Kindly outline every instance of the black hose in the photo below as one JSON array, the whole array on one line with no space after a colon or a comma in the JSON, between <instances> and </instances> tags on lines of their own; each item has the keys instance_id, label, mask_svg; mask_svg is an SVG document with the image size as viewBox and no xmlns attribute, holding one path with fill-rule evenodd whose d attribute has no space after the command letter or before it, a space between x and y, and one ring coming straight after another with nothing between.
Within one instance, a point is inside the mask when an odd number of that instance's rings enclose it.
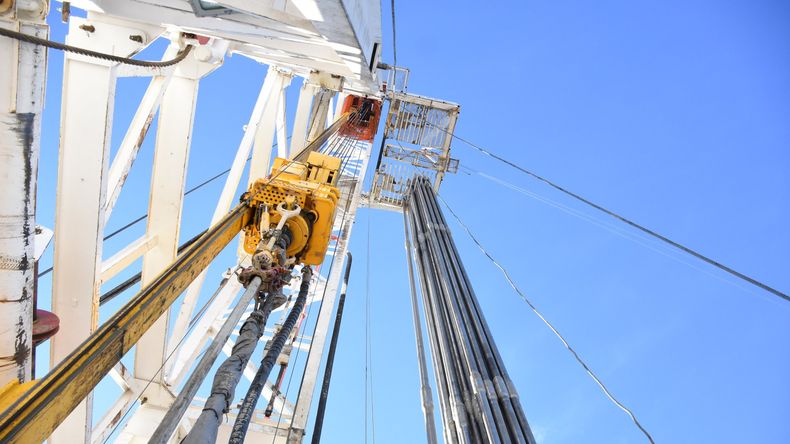
<instances>
[{"instance_id":1,"label":"black hose","mask_svg":"<svg viewBox=\"0 0 790 444\"><path fill-rule=\"evenodd\" d=\"M344 276L344 279L338 304L336 318L330 343L320 396L318 406L311 443L316 444L320 443L321 434L328 396L336 350L342 318L346 293L352 262L352 256L350 252L346 254L348 259Z\"/></svg>"},{"instance_id":2,"label":"black hose","mask_svg":"<svg viewBox=\"0 0 790 444\"><path fill-rule=\"evenodd\" d=\"M242 402L229 439L229 444L243 444L254 410L263 388L276 361L281 352L305 305L312 275L312 271L309 266L304 266L302 270L303 275L299 293L295 302L285 321L273 340L259 367L247 393Z\"/></svg>"}]
</instances>

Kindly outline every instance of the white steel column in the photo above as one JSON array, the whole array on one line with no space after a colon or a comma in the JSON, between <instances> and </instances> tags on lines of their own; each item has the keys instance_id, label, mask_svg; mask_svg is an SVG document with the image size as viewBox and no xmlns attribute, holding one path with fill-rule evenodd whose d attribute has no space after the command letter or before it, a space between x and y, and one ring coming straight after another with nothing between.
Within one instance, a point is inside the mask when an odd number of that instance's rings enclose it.
<instances>
[{"instance_id":1,"label":"white steel column","mask_svg":"<svg viewBox=\"0 0 790 444\"><path fill-rule=\"evenodd\" d=\"M34 254L36 189L40 143L40 125L46 78L46 48L2 37L0 41L0 85L8 86L0 90L0 387L16 379L24 383L31 378L31 365L34 276ZM47 7L43 4L44 10L18 12L18 21L0 21L0 26L44 38L48 37L48 27L44 21ZM8 11L13 17L15 11Z\"/></svg>"},{"instance_id":2,"label":"white steel column","mask_svg":"<svg viewBox=\"0 0 790 444\"><path fill-rule=\"evenodd\" d=\"M143 256L141 285L145 286L176 260L178 246L186 176L199 83L200 79L221 65L227 46L223 41L213 41L213 47L198 47L183 61L178 64L160 106L155 152L153 161L146 236L158 238L156 245ZM166 310L139 340L135 346L134 380L146 387L141 396L146 400L125 425L116 442L136 442L148 439L155 428L150 426L162 418L173 399L173 394L164 384L163 364L167 358L167 341L170 310ZM167 52L177 53L180 45L174 42Z\"/></svg>"},{"instance_id":3,"label":"white steel column","mask_svg":"<svg viewBox=\"0 0 790 444\"><path fill-rule=\"evenodd\" d=\"M307 144L312 141L327 127L327 117L328 111L331 105L331 101L335 93L335 91L322 87L314 98L310 115L308 130Z\"/></svg>"},{"instance_id":4,"label":"white steel column","mask_svg":"<svg viewBox=\"0 0 790 444\"><path fill-rule=\"evenodd\" d=\"M313 99L318 89L316 85L311 84L308 79L304 79L300 92L299 98L293 124L292 134L289 153L292 155L299 152L306 145L307 131L307 125Z\"/></svg>"},{"instance_id":5,"label":"white steel column","mask_svg":"<svg viewBox=\"0 0 790 444\"><path fill-rule=\"evenodd\" d=\"M110 135L111 131L116 79L114 64L107 61L66 53L64 63L57 197L56 202L52 309L60 318L60 330L51 340L51 366L55 366L95 330L98 324L98 296L104 222L103 210L106 190ZM71 17L66 44L127 57L145 46L129 39L129 35L147 35L139 30L73 17ZM50 439L51 443L72 443L85 442L90 433L92 396L88 396L57 429Z\"/></svg>"},{"instance_id":6,"label":"white steel column","mask_svg":"<svg viewBox=\"0 0 790 444\"><path fill-rule=\"evenodd\" d=\"M163 97L159 117L155 153L152 170L150 197L147 222L147 237L157 239L156 245L143 256L141 285L145 285L150 282L176 259L179 239L182 206L188 160L199 82L203 76L220 66L222 60L197 61L196 51L179 64ZM136 379L161 383L164 375L160 371L166 355L166 342L169 313L167 310L136 344L134 374ZM148 402L158 404L162 400L154 396L148 396ZM169 52L176 53L178 49L174 43Z\"/></svg>"},{"instance_id":7,"label":"white steel column","mask_svg":"<svg viewBox=\"0 0 790 444\"><path fill-rule=\"evenodd\" d=\"M344 103L349 94L344 92L339 92L336 97L335 107L334 114L334 119L337 119L342 113Z\"/></svg>"},{"instance_id":8,"label":"white steel column","mask_svg":"<svg viewBox=\"0 0 790 444\"><path fill-rule=\"evenodd\" d=\"M258 179L268 175L278 110L278 103L283 95L282 91L291 83L292 75L273 66L271 66L267 75L267 81L269 76L274 75L274 81L270 97L265 106L255 135L248 183L250 185Z\"/></svg>"},{"instance_id":9,"label":"white steel column","mask_svg":"<svg viewBox=\"0 0 790 444\"><path fill-rule=\"evenodd\" d=\"M274 131L274 119L272 114L277 111L277 103L282 91L290 81L290 74L286 83L283 79L284 74L271 66L268 71L235 157L229 174L211 220L210 226L214 225L226 215L237 196L237 191L253 142L258 143L258 134L262 126L270 125ZM179 309L168 347L168 351L173 351L184 336L205 279L205 270L195 280L188 289ZM169 379L170 370L174 368L176 362L180 362L185 357L180 349L168 367L165 379ZM271 140L274 134L270 132L269 153L271 153ZM256 160L253 154L253 162ZM264 119L270 118L268 122Z\"/></svg>"},{"instance_id":10,"label":"white steel column","mask_svg":"<svg viewBox=\"0 0 790 444\"><path fill-rule=\"evenodd\" d=\"M280 93L276 115L277 156L283 158L289 158L289 152L286 119L286 101L285 88L283 88Z\"/></svg>"}]
</instances>

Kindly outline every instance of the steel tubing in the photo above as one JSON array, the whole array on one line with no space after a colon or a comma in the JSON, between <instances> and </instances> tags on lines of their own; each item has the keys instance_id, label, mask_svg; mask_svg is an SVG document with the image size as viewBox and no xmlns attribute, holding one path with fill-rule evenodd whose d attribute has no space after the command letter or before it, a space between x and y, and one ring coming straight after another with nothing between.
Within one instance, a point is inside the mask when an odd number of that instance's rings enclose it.
<instances>
[{"instance_id":1,"label":"steel tubing","mask_svg":"<svg viewBox=\"0 0 790 444\"><path fill-rule=\"evenodd\" d=\"M442 321L447 327L451 338L450 345L461 381L467 413L472 419L471 423L476 442L482 442L483 432L487 442L496 443L501 442L497 430L497 416L489 404L484 381L480 375L475 346L470 343L468 333L463 323L457 301L453 296L457 294L457 287L448 272L447 259L439 248L436 233L437 225L428 206L422 187L417 187L412 195L420 216L423 216L424 240L433 268L434 275L444 277L438 280L440 288L438 295L442 313Z\"/></svg>"},{"instance_id":2,"label":"steel tubing","mask_svg":"<svg viewBox=\"0 0 790 444\"><path fill-rule=\"evenodd\" d=\"M428 187L421 187L419 191L430 212L434 229L432 231L438 252L449 253L446 258L441 258L444 273L453 278L448 280L452 285L447 294L454 299L461 317L460 321L466 326L470 335L469 342L474 354L478 360L478 367L471 368L473 380L483 379L476 387L482 397L484 392L485 400L478 399L487 415L493 415L500 438L506 442L526 443L526 439L522 433L516 433L520 428L511 414L513 407L504 406L504 411L500 411L498 395L494 383L497 373L490 368L496 365L489 347L485 346L487 341L481 339L479 324L475 322L475 318L470 311L470 299L474 298L474 294L470 287L462 284L463 280L459 267L460 258L451 254L451 249L447 243L448 234L447 227L436 202L432 190ZM493 432L489 431L489 442L497 442L497 438L490 436ZM504 423L507 416L509 424ZM483 419L491 419L487 416Z\"/></svg>"},{"instance_id":3,"label":"steel tubing","mask_svg":"<svg viewBox=\"0 0 790 444\"><path fill-rule=\"evenodd\" d=\"M418 267L418 276L420 280L420 286L423 292L423 306L425 314L426 328L429 340L429 344L433 353L433 365L439 400L441 414L444 426L443 429L444 441L447 443L457 443L458 439L454 421L452 416L450 407L447 378L444 372L444 364L442 360L441 354L437 352L439 349L439 344L436 331L436 327L430 314L431 310L430 301L425 293L427 288L426 276L422 272L422 267ZM410 236L416 238L416 229L413 216L406 208L404 214L407 216ZM415 241L415 247L410 252L410 256L414 256L415 262L422 264L417 254Z\"/></svg>"},{"instance_id":4,"label":"steel tubing","mask_svg":"<svg viewBox=\"0 0 790 444\"><path fill-rule=\"evenodd\" d=\"M517 395L489 329L431 184L426 178L418 177L413 179L404 212L413 244L413 256L421 286L426 323L436 379L446 442L477 442L534 444L535 442Z\"/></svg>"}]
</instances>

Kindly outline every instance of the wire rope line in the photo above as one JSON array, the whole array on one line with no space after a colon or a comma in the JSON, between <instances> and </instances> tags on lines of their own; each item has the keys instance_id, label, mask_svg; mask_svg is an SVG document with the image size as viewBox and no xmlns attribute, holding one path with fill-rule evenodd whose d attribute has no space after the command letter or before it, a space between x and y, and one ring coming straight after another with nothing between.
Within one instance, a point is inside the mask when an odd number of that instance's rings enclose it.
<instances>
[{"instance_id":1,"label":"wire rope line","mask_svg":"<svg viewBox=\"0 0 790 444\"><path fill-rule=\"evenodd\" d=\"M355 146L355 141L350 137L341 137L336 133L333 138L322 151L327 154L341 150L344 145L350 143ZM291 369L283 398L284 400L288 398L292 382L296 369L296 365L301 352L301 348L297 348ZM346 207L343 212L341 220L339 232L344 233L348 220L347 216L352 197L353 190L350 190L347 198ZM280 425L284 411L280 410L272 438L271 444L274 444L275 439L280 428ZM326 296L328 282L325 282L318 310L320 311ZM334 253L330 262L327 274L327 279L334 269L336 253ZM309 319L314 302L307 305L303 322L305 322ZM341 166L338 176L341 178L347 167L349 162L345 162ZM312 327L311 335L314 336L316 325L318 320L317 317ZM302 373L299 386L300 392L304 381L304 373ZM359 162L363 154L359 151L354 162ZM313 286L311 300L318 289L318 285ZM307 353L308 357L310 352L312 351L313 341L311 340ZM319 265L316 271L316 276L320 276L320 270L321 266ZM289 428L293 425L293 415L289 424Z\"/></svg>"},{"instance_id":2,"label":"wire rope line","mask_svg":"<svg viewBox=\"0 0 790 444\"><path fill-rule=\"evenodd\" d=\"M702 267L695 263L681 258L676 254L683 252L678 252L670 246L659 248L660 244L650 243L656 240L623 227L597 219L583 212L511 183L485 173L467 167L461 166L466 175L478 175L501 186L531 198L598 227L622 238L633 242L656 253L730 285L747 292L757 294L758 290L742 282L729 279L724 275Z\"/></svg>"},{"instance_id":3,"label":"wire rope line","mask_svg":"<svg viewBox=\"0 0 790 444\"><path fill-rule=\"evenodd\" d=\"M393 44L392 42L393 50L393 65L397 66L396 38L396 28L395 5L395 0L391 0L391 14L392 30L392 34Z\"/></svg>"},{"instance_id":4,"label":"wire rope line","mask_svg":"<svg viewBox=\"0 0 790 444\"><path fill-rule=\"evenodd\" d=\"M112 62L136 66L155 68L162 68L172 66L184 60L194 47L190 45L179 51L173 59L164 61L152 61L140 60L103 53L69 45L38 37L29 34L2 28L0 28L0 35L20 41L63 51L100 59Z\"/></svg>"},{"instance_id":5,"label":"wire rope line","mask_svg":"<svg viewBox=\"0 0 790 444\"><path fill-rule=\"evenodd\" d=\"M477 238L444 199L441 195L437 194L437 196L457 222L485 256L500 270L510 286L540 319L554 334L604 393L612 403L627 414L651 444L656 443L651 435L640 422L632 411L616 398L607 387L557 329L537 308L517 285L508 272L484 247Z\"/></svg>"},{"instance_id":6,"label":"wire rope line","mask_svg":"<svg viewBox=\"0 0 790 444\"><path fill-rule=\"evenodd\" d=\"M642 225L637 223L582 196L540 175L498 155L493 153L482 147L461 137L451 133L436 125L430 125L439 129L480 152L546 184L551 187L630 226L678 249L738 278L749 283L785 300L790 302L790 295L783 292L717 261Z\"/></svg>"},{"instance_id":7,"label":"wire rope line","mask_svg":"<svg viewBox=\"0 0 790 444\"><path fill-rule=\"evenodd\" d=\"M367 229L366 258L365 297L365 314L364 318L365 332L365 365L364 369L365 379L365 442L368 443L368 412L370 412L370 429L372 441L375 444L375 403L374 403L372 354L371 337L371 313L370 280L371 235L371 218L372 214L368 214Z\"/></svg>"}]
</instances>

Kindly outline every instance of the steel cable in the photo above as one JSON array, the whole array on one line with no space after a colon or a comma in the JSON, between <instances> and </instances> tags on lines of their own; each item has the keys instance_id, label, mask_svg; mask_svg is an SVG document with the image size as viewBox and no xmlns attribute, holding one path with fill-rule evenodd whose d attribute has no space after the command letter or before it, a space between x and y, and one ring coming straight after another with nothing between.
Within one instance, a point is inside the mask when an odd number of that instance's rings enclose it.
<instances>
[{"instance_id":1,"label":"steel cable","mask_svg":"<svg viewBox=\"0 0 790 444\"><path fill-rule=\"evenodd\" d=\"M653 438L636 417L634 413L614 396L606 386L556 328L545 317L515 283L507 271L485 248L474 235L467 226L443 198L442 195L436 195L448 210L457 222L486 257L500 270L511 287L541 320L555 335L605 394L611 402L627 414L651 444L655 444Z\"/></svg>"},{"instance_id":2,"label":"steel cable","mask_svg":"<svg viewBox=\"0 0 790 444\"><path fill-rule=\"evenodd\" d=\"M696 251L665 236L600 205L595 203L580 195L511 161L491 152L484 148L450 132L436 125L431 125L484 154L542 182L559 191L624 223L707 263L719 269L783 299L790 302L790 295L736 270Z\"/></svg>"},{"instance_id":3,"label":"steel cable","mask_svg":"<svg viewBox=\"0 0 790 444\"><path fill-rule=\"evenodd\" d=\"M160 68L172 66L184 60L191 51L193 47L190 45L179 51L173 59L165 61L151 61L139 60L126 57L122 57L81 48L11 30L0 27L0 35L20 41L63 51L100 59L112 62L136 66L156 68Z\"/></svg>"}]
</instances>

